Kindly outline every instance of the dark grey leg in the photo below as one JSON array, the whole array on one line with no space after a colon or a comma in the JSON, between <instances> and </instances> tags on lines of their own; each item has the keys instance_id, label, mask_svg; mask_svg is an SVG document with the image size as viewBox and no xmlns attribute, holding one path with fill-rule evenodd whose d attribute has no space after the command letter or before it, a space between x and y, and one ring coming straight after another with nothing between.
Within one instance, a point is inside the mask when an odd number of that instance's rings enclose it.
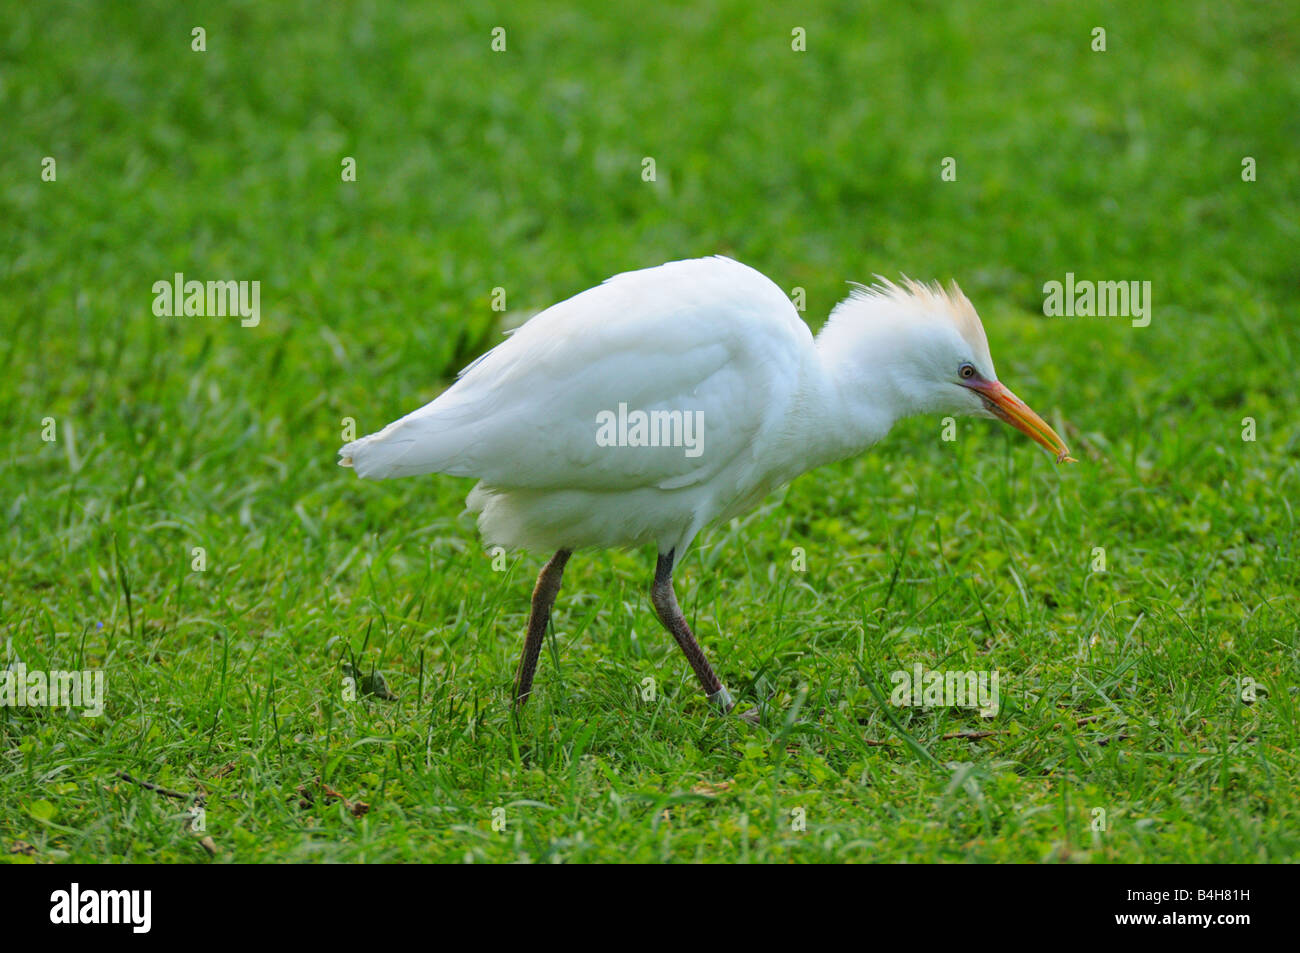
<instances>
[{"instance_id":1,"label":"dark grey leg","mask_svg":"<svg viewBox=\"0 0 1300 953\"><path fill-rule=\"evenodd\" d=\"M562 549L557 552L541 570L532 596L530 613L523 652L521 656L515 687L515 706L520 707L526 702L531 690L551 611L560 588L563 572L572 551Z\"/></svg>"},{"instance_id":2,"label":"dark grey leg","mask_svg":"<svg viewBox=\"0 0 1300 953\"><path fill-rule=\"evenodd\" d=\"M733 700L712 669L687 623L675 597L672 579L675 551L670 551L667 555L659 554L655 578L652 590L652 602L661 623L671 633L686 656L709 699L724 712L729 712L734 705Z\"/></svg>"}]
</instances>

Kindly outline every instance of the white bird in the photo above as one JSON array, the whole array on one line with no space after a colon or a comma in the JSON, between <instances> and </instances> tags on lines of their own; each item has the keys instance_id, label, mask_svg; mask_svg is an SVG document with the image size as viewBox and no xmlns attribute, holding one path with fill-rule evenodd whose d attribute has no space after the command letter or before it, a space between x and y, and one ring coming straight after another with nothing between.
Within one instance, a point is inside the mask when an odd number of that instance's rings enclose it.
<instances>
[{"instance_id":1,"label":"white bird","mask_svg":"<svg viewBox=\"0 0 1300 953\"><path fill-rule=\"evenodd\" d=\"M707 524L744 514L770 492L815 467L858 454L881 440L899 418L917 414L993 416L1020 429L1062 461L1072 461L1058 433L998 381L979 316L954 282L948 290L907 280L854 287L815 339L781 288L756 270L723 257L679 261L618 275L536 315L460 373L457 381L432 402L374 433L342 446L340 463L368 480L433 473L478 478L466 502L487 544L554 553L538 576L514 690L517 705L529 696L539 654L567 559L579 547L658 547L652 599L658 618L682 648L710 701L729 712L734 702L701 651L675 598L671 574L696 536Z\"/></svg>"}]
</instances>

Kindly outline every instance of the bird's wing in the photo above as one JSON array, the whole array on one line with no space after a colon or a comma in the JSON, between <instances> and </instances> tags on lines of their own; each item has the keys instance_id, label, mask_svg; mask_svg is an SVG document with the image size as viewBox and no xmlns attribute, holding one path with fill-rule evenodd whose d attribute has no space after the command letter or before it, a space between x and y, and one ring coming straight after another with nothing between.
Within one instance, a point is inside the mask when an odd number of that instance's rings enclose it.
<instances>
[{"instance_id":1,"label":"bird's wing","mask_svg":"<svg viewBox=\"0 0 1300 953\"><path fill-rule=\"evenodd\" d=\"M761 273L726 258L688 260L620 275L542 312L465 370L456 383L430 404L344 449L361 476L382 477L434 472L477 477L491 486L620 490L645 487L675 488L705 481L743 456L760 452L766 432L779 424L799 382L799 370L813 348L811 335L783 292ZM660 424L678 425L676 446L608 445L610 435L634 441L635 410ZM617 432L621 406L629 425L622 436ZM655 418L655 412L676 412L676 417Z\"/></svg>"}]
</instances>

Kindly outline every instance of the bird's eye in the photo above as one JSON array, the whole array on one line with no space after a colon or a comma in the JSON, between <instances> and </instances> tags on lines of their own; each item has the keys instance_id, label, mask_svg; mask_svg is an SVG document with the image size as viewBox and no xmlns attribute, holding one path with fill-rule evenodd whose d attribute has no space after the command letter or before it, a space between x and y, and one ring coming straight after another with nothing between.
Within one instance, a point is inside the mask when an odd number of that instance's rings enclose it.
<instances>
[{"instance_id":1,"label":"bird's eye","mask_svg":"<svg viewBox=\"0 0 1300 953\"><path fill-rule=\"evenodd\" d=\"M961 364L959 368L959 374L962 379L970 379L974 377L976 373L976 370L972 363L967 362Z\"/></svg>"}]
</instances>

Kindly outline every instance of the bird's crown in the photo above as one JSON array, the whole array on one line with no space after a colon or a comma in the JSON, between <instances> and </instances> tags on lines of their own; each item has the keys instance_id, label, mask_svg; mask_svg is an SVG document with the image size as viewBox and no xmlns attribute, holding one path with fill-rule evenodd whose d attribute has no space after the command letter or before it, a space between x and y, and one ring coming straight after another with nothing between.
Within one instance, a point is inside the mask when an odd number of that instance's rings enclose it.
<instances>
[{"instance_id":1,"label":"bird's crown","mask_svg":"<svg viewBox=\"0 0 1300 953\"><path fill-rule=\"evenodd\" d=\"M878 309L896 321L900 318L930 319L939 316L948 319L971 348L974 356L985 367L992 367L992 361L982 323L973 305L954 280L945 288L937 282L929 283L915 281L905 276L898 283L877 274L876 281L870 286L854 282L850 295L833 309L830 316L832 320L850 310L864 317Z\"/></svg>"}]
</instances>

